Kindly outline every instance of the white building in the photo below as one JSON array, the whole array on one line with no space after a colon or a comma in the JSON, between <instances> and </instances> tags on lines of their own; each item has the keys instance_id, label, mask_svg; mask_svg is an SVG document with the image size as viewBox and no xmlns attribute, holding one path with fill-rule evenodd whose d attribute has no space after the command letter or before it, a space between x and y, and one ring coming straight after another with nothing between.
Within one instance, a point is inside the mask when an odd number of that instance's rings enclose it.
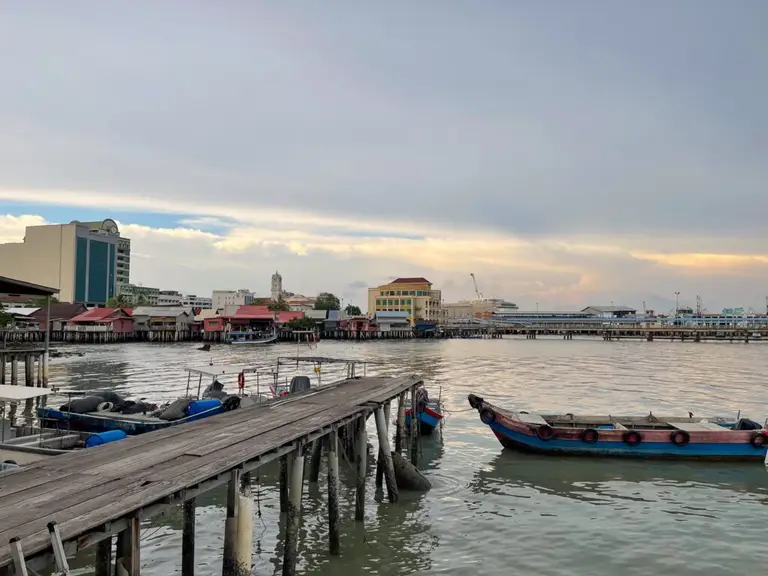
<instances>
[{"instance_id":1,"label":"white building","mask_svg":"<svg viewBox=\"0 0 768 576\"><path fill-rule=\"evenodd\" d=\"M222 309L228 306L239 306L252 304L254 297L253 293L249 290L245 289L236 290L214 290L211 299L212 303L211 308L216 309Z\"/></svg>"},{"instance_id":2,"label":"white building","mask_svg":"<svg viewBox=\"0 0 768 576\"><path fill-rule=\"evenodd\" d=\"M182 295L179 291L165 290L160 290L157 298L156 305L161 306L175 306L182 305Z\"/></svg>"},{"instance_id":3,"label":"white building","mask_svg":"<svg viewBox=\"0 0 768 576\"><path fill-rule=\"evenodd\" d=\"M194 295L189 294L181 296L181 305L185 307L199 308L204 309L213 309L213 303L212 298L202 297Z\"/></svg>"},{"instance_id":4,"label":"white building","mask_svg":"<svg viewBox=\"0 0 768 576\"><path fill-rule=\"evenodd\" d=\"M277 270L271 277L271 298L273 301L277 301L283 296L282 277Z\"/></svg>"}]
</instances>

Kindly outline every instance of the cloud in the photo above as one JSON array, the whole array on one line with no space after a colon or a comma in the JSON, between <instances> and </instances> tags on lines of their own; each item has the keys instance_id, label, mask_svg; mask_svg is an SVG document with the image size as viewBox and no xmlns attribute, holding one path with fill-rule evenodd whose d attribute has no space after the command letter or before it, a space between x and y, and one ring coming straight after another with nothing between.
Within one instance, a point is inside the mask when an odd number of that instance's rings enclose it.
<instances>
[{"instance_id":1,"label":"cloud","mask_svg":"<svg viewBox=\"0 0 768 576\"><path fill-rule=\"evenodd\" d=\"M225 12L195 1L183 13L151 0L137 0L129 4L48 6L44 13L27 2L3 11L0 21L0 66L11 89L0 93L0 209L6 213L1 239L24 235L18 217L64 220L57 212L101 209L135 239L135 277L146 284L204 292L215 286L252 286L266 293L270 271L281 269L291 290L310 293L324 289L365 293L355 282L378 283L399 275L423 275L446 287L446 300L473 296L470 272L476 273L484 295L506 297L529 306L576 306L586 302L663 300L676 291L726 305L762 303L767 247L763 221L768 205L765 153L768 39L759 24L768 18L768 4L757 1L730 11L715 2L642 3L562 2L556 7L497 3L467 8L466 3L430 0L334 10L316 3L243 3ZM151 222L140 214L164 215Z\"/></svg>"}]
</instances>

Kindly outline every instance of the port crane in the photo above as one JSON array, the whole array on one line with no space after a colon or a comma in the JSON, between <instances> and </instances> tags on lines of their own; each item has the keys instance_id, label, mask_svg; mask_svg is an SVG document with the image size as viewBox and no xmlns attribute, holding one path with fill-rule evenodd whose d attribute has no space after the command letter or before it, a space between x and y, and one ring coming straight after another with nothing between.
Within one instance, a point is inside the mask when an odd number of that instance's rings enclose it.
<instances>
[{"instance_id":1,"label":"port crane","mask_svg":"<svg viewBox=\"0 0 768 576\"><path fill-rule=\"evenodd\" d=\"M478 300L482 300L483 299L483 295L479 292L478 286L475 275L474 273L469 273L472 278L474 286L474 289Z\"/></svg>"}]
</instances>

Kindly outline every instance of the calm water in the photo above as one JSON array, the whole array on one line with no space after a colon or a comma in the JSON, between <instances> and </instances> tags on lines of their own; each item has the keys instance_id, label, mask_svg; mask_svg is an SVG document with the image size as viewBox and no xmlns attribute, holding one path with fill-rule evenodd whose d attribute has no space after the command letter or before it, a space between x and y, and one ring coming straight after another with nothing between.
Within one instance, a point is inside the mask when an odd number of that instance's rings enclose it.
<instances>
[{"instance_id":1,"label":"calm water","mask_svg":"<svg viewBox=\"0 0 768 576\"><path fill-rule=\"evenodd\" d=\"M324 469L320 484L304 491L299 573L317 575L357 574L548 575L690 575L763 572L768 562L764 531L768 514L768 471L761 465L740 464L734 466L613 460L553 459L505 452L465 401L471 391L505 405L552 411L677 414L745 414L761 421L768 415L768 349L765 345L621 342L505 339L498 341L455 341L352 344L331 342L305 353L379 361L375 371L388 374L400 369L425 375L432 396L441 389L447 415L442 435L424 441L421 467L434 485L429 494L406 497L397 506L378 502L370 474L365 528L352 522L354 496L351 469L342 461L342 557L332 559L327 553ZM182 367L192 364L270 361L278 355L295 355L296 347L288 344L254 351L220 345L208 353L194 351L196 345L138 345L87 347L85 357L56 360L50 370L54 384L83 389L106 387L158 400L174 397L187 386ZM254 574L276 574L283 554L275 467L266 467L254 482L255 508L262 514L254 523ZM142 574L164 576L180 571L180 510L146 524L142 532ZM224 490L217 490L198 500L198 559L200 575L220 574L224 519ZM87 574L87 555L76 564Z\"/></svg>"}]
</instances>

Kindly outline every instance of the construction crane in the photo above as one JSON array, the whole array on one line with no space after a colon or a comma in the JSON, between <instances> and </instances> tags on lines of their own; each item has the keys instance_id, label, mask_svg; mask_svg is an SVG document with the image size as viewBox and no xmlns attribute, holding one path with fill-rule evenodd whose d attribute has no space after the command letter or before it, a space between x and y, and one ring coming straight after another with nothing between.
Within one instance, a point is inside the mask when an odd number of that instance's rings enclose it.
<instances>
[{"instance_id":1,"label":"construction crane","mask_svg":"<svg viewBox=\"0 0 768 576\"><path fill-rule=\"evenodd\" d=\"M483 299L483 295L479 292L478 286L474 273L469 273L472 278L476 295L479 300Z\"/></svg>"}]
</instances>

